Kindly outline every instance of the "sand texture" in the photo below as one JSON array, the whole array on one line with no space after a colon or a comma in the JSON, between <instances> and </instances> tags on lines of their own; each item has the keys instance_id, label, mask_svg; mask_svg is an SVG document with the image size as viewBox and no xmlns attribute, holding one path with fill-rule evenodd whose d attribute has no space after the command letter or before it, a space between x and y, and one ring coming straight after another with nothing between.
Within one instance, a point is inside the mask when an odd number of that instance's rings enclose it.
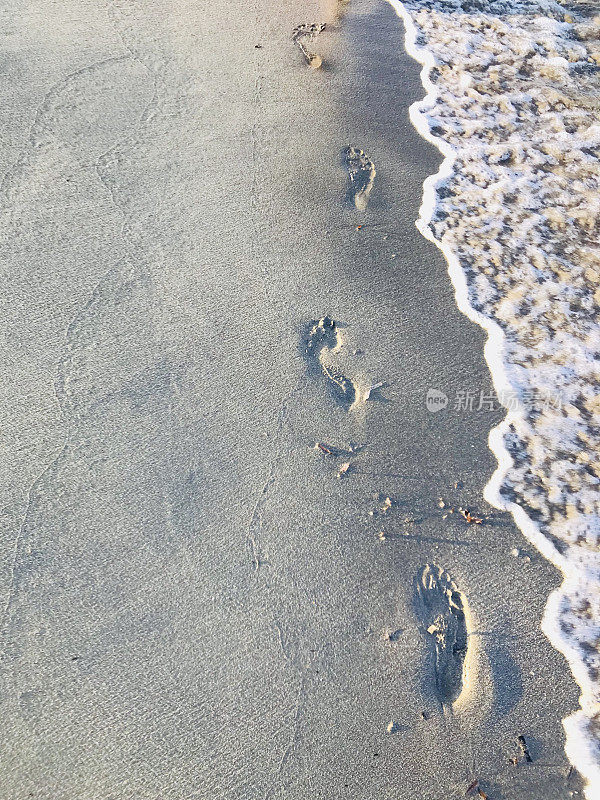
<instances>
[{"instance_id":1,"label":"sand texture","mask_svg":"<svg viewBox=\"0 0 600 800\"><path fill-rule=\"evenodd\" d=\"M502 410L465 410L453 401L462 391L491 392L481 330L458 311L443 255L415 229L424 179L439 167L440 155L411 125L407 108L423 95L418 66L405 52L403 25L383 0L354 0L350 3L132 0L18 1L5 12L0 41L4 55L2 129L2 417L0 587L2 622L0 800L416 800L452 800L469 796L501 800L561 800L582 787L566 760L561 720L577 707L578 692L564 660L540 631L540 616L559 574L526 543L509 516L486 505L481 493L496 465L486 441ZM424 400L432 388L451 398L446 409L432 414Z\"/></svg>"}]
</instances>

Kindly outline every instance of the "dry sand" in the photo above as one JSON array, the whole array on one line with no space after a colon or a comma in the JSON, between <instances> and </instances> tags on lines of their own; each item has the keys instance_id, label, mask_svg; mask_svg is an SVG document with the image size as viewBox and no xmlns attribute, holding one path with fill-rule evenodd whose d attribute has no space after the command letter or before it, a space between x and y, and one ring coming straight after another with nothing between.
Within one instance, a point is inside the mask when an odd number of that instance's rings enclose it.
<instances>
[{"instance_id":1,"label":"dry sand","mask_svg":"<svg viewBox=\"0 0 600 800\"><path fill-rule=\"evenodd\" d=\"M561 718L576 707L577 691L562 658L539 631L543 605L558 576L526 544L508 517L485 507L480 493L494 466L485 439L498 414L457 411L452 402L460 390L490 391L481 332L457 312L442 257L414 228L423 180L437 168L438 154L410 128L407 106L421 95L417 65L403 53L403 32L393 10L378 0L355 0L337 9L312 2L151 2L144 0L51 3L34 0L6 11L2 40L5 65L2 117L4 284L2 509L2 800L134 800L333 798L445 800L462 797L475 780L490 800L554 800L580 789L564 757ZM448 408L431 414L424 401L431 386L449 394ZM446 511L459 505L486 519L478 525ZM297 26L325 23L325 30L298 40ZM532 763L525 760L517 736L523 735Z\"/></svg>"}]
</instances>

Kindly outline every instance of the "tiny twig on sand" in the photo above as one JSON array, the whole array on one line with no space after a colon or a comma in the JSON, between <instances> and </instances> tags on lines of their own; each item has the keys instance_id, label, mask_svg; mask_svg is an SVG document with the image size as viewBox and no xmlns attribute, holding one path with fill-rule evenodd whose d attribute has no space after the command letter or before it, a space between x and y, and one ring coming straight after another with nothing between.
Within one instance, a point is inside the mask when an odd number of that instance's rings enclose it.
<instances>
[{"instance_id":1,"label":"tiny twig on sand","mask_svg":"<svg viewBox=\"0 0 600 800\"><path fill-rule=\"evenodd\" d=\"M327 455L333 455L333 451L324 444L321 442L316 442L315 447L315 449L319 449L320 450Z\"/></svg>"}]
</instances>

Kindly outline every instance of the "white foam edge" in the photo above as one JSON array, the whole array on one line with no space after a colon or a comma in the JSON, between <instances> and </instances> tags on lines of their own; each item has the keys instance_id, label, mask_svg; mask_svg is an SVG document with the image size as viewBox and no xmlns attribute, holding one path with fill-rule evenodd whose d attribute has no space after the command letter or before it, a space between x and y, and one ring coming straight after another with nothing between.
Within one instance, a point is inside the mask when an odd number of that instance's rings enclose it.
<instances>
[{"instance_id":1,"label":"white foam edge","mask_svg":"<svg viewBox=\"0 0 600 800\"><path fill-rule=\"evenodd\" d=\"M589 729L591 713L600 711L600 707L594 698L594 688L576 643L562 629L560 623L561 608L571 587L581 586L586 580L585 572L580 565L570 562L543 533L522 507L503 498L499 490L513 462L504 444L504 436L511 425L523 419L523 409L508 409L503 421L490 431L488 444L497 461L497 467L483 491L485 500L498 509L509 511L525 537L549 561L563 573L563 584L551 594L546 605L542 623L542 630L556 649L563 654L581 691L580 709L563 720L566 737L565 751L570 762L584 779L586 800L600 800L600 761L598 747ZM426 178L423 185L423 197L416 226L422 235L438 247L445 256L459 311L486 331L487 337L484 354L498 398L515 396L515 389L510 382L505 357L505 336L499 325L473 308L469 301L467 278L456 255L447 244L436 238L430 225L437 204L437 186L452 175L457 154L452 145L431 133L427 113L435 104L438 93L429 76L436 63L433 53L417 44L419 33L408 10L400 0L388 0L405 26L405 47L407 54L422 65L420 77L427 96L409 106L410 121L420 135L435 146L444 157L438 172Z\"/></svg>"}]
</instances>

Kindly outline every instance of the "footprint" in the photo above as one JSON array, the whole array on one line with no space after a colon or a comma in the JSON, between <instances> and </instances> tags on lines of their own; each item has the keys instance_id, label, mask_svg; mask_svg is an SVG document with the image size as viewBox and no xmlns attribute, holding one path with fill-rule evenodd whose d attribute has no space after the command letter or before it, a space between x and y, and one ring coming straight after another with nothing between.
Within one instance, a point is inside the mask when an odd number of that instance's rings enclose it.
<instances>
[{"instance_id":1,"label":"footprint","mask_svg":"<svg viewBox=\"0 0 600 800\"><path fill-rule=\"evenodd\" d=\"M376 172L375 166L372 160L368 157L364 151L356 147L348 146L343 150L342 155L343 163L347 170L349 179L348 196L349 201L353 203L358 210L362 211L366 210L368 203L370 194L374 183Z\"/></svg>"},{"instance_id":2,"label":"footprint","mask_svg":"<svg viewBox=\"0 0 600 800\"><path fill-rule=\"evenodd\" d=\"M436 693L442 705L450 705L456 702L462 693L465 682L465 663L468 646L468 633L465 615L467 611L466 599L458 590L448 573L434 564L428 564L421 569L416 579L417 601L427 635L429 639L435 666L435 677Z\"/></svg>"},{"instance_id":3,"label":"footprint","mask_svg":"<svg viewBox=\"0 0 600 800\"><path fill-rule=\"evenodd\" d=\"M292 39L297 45L301 51L309 66L314 69L320 68L322 64L322 58L317 54L310 51L307 46L307 42L309 42L325 29L326 25L324 22L320 24L301 24L295 27L292 33Z\"/></svg>"},{"instance_id":4,"label":"footprint","mask_svg":"<svg viewBox=\"0 0 600 800\"><path fill-rule=\"evenodd\" d=\"M306 352L309 357L318 360L324 348L332 350L340 346L341 342L336 322L327 315L319 320L313 320L309 325L309 330L307 340Z\"/></svg>"},{"instance_id":5,"label":"footprint","mask_svg":"<svg viewBox=\"0 0 600 800\"><path fill-rule=\"evenodd\" d=\"M330 364L326 363L326 356L341 347L342 342L337 323L329 317L325 316L319 320L312 321L308 327L308 333L305 340L305 354L314 371L320 373L326 377L331 393L338 404L347 411L351 408L357 398L357 388L352 379L338 373Z\"/></svg>"}]
</instances>

